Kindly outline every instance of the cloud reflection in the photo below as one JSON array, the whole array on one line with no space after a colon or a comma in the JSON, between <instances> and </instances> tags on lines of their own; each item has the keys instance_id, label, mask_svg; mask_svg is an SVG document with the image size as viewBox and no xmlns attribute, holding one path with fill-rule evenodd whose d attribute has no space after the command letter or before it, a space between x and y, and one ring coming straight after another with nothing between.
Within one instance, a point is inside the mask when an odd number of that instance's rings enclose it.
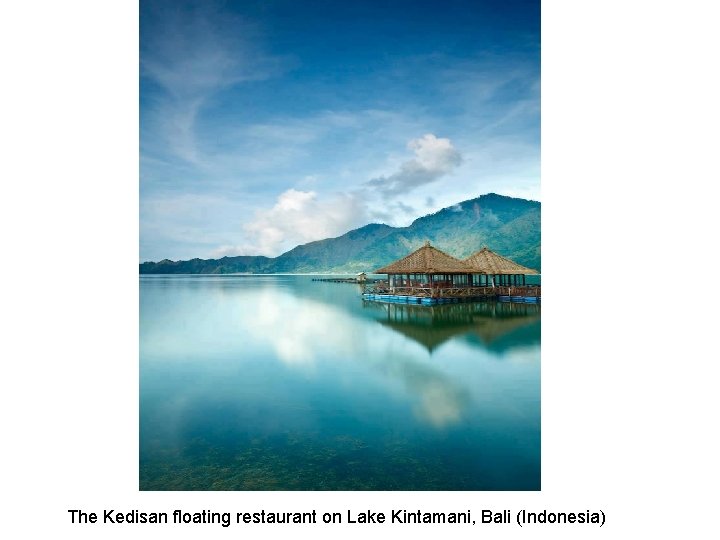
<instances>
[{"instance_id":1,"label":"cloud reflection","mask_svg":"<svg viewBox=\"0 0 720 540\"><path fill-rule=\"evenodd\" d=\"M430 365L421 363L397 347L397 338L390 332L378 332L376 326L368 321L354 317L344 310L305 298L301 299L289 294L278 295L277 291L267 291L261 295L256 312L241 324L251 327L254 335L268 341L273 348L278 359L288 366L294 368L313 369L321 362L355 361L376 374L381 374L390 383L400 383L405 394L417 403L412 407L418 417L437 427L445 426L459 421L471 401L469 392L445 374Z\"/></svg>"}]
</instances>

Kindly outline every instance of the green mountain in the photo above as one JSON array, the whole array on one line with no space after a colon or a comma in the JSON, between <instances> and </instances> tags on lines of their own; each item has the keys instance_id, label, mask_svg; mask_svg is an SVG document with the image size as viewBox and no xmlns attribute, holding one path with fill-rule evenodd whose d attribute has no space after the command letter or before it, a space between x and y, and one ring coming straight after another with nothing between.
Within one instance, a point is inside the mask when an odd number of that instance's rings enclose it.
<instances>
[{"instance_id":1,"label":"green mountain","mask_svg":"<svg viewBox=\"0 0 720 540\"><path fill-rule=\"evenodd\" d=\"M298 246L276 258L257 256L244 256L205 260L148 262L140 264L140 273L233 273L240 272L263 273L286 272L370 272L407 254L420 246L427 240L440 249L461 259L484 246L523 265L540 270L540 202L502 196L492 193L468 200L420 218L407 227L399 228L381 224L370 224L335 238L321 240Z\"/></svg>"},{"instance_id":2,"label":"green mountain","mask_svg":"<svg viewBox=\"0 0 720 540\"><path fill-rule=\"evenodd\" d=\"M159 262L145 262L140 264L140 274L205 274L212 273L216 274L239 273L264 273L272 259L264 256L236 256L234 257L224 257L220 259L209 259L205 260L197 258L187 261L173 261L166 259Z\"/></svg>"},{"instance_id":3,"label":"green mountain","mask_svg":"<svg viewBox=\"0 0 720 540\"><path fill-rule=\"evenodd\" d=\"M349 271L356 272L373 270L374 261L370 259L363 259L362 254L375 245L379 244L389 235L398 230L393 227L382 224L371 224L351 231L339 237L312 242L297 247L283 254L273 261L271 267L273 272L300 272L331 271Z\"/></svg>"}]
</instances>

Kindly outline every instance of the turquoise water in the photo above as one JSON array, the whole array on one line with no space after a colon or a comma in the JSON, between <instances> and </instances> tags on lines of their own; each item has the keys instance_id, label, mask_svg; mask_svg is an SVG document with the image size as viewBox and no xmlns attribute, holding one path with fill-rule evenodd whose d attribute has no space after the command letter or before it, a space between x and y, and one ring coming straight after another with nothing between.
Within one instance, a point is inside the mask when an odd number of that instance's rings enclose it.
<instances>
[{"instance_id":1,"label":"turquoise water","mask_svg":"<svg viewBox=\"0 0 720 540\"><path fill-rule=\"evenodd\" d=\"M540 490L540 307L535 305L479 303L429 307L363 302L358 285L314 282L311 276L140 276L140 490Z\"/></svg>"}]
</instances>

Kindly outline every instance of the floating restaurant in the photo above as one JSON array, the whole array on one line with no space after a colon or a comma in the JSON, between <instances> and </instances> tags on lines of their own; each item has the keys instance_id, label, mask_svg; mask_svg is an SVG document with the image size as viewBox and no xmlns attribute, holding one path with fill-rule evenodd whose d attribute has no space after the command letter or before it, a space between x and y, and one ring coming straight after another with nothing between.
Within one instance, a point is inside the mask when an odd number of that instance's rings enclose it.
<instances>
[{"instance_id":1,"label":"floating restaurant","mask_svg":"<svg viewBox=\"0 0 720 540\"><path fill-rule=\"evenodd\" d=\"M484 248L463 261L439 250L426 241L423 246L405 257L375 271L376 274L387 274L388 279L366 287L363 292L363 298L367 300L421 304L428 305L466 301L493 300L535 303L540 301L540 286L527 286L525 275L538 275L537 271L527 268Z\"/></svg>"}]
</instances>

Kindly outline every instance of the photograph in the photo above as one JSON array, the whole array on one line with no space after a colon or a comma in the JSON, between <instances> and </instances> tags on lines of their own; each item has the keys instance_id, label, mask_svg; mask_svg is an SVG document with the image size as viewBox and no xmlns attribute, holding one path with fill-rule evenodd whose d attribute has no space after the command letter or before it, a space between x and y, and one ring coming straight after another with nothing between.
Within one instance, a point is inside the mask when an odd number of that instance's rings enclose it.
<instances>
[{"instance_id":1,"label":"photograph","mask_svg":"<svg viewBox=\"0 0 720 540\"><path fill-rule=\"evenodd\" d=\"M539 491L541 487L541 339L540 0L399 0L395 1L263 0L191 1L139 0L139 491Z\"/></svg>"},{"instance_id":2,"label":"photograph","mask_svg":"<svg viewBox=\"0 0 720 540\"><path fill-rule=\"evenodd\" d=\"M5 2L0 12L4 80L2 187L4 245L2 371L4 486L10 496L0 523L0 538L279 538L513 538L712 538L716 527L717 401L715 306L657 263L674 245L711 263L717 201L706 195L719 174L720 79L716 74L720 4L700 0L683 4L514 0L151 0L110 2ZM674 307L666 292L690 290ZM622 272L607 271L608 253Z\"/></svg>"}]
</instances>

